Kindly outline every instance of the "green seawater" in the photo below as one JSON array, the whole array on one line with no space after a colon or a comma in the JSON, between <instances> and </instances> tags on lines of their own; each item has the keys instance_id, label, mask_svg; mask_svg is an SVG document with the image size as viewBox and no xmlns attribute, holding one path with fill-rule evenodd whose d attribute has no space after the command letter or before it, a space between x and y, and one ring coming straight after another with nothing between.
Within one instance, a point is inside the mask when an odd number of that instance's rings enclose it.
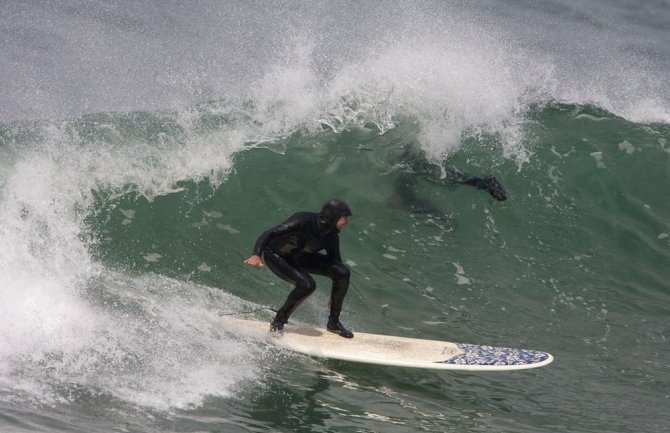
<instances>
[{"instance_id":1,"label":"green seawater","mask_svg":"<svg viewBox=\"0 0 670 433\"><path fill-rule=\"evenodd\" d=\"M372 125L338 132L325 128L249 145L234 153L229 171L175 180L167 193L149 196L134 184L94 186L82 208L82 238L95 270L77 283L71 298L104 319L101 327L84 325L74 333L94 333L82 346L70 341L50 350L37 344L22 366L9 365L19 379L4 390L3 412L17 414L9 422L17 432L27 430L18 420L38 408L46 417L30 423L68 432L82 423L95 432L123 424L125 431L497 431L662 432L668 427L667 407L670 372L668 361L670 254L670 128L662 124L636 124L588 106L550 105L528 114L526 162L505 157L494 136L465 136L461 147L441 163L445 170L457 169L475 175L495 175L507 189L509 200L499 203L482 190L442 183L431 173L413 171L412 167L430 165L422 152L407 153L416 143L416 126L400 118L394 128L382 134ZM555 355L555 363L537 370L502 373L439 372L374 366L304 357L229 333L223 324L223 315L232 314L271 320L262 307L280 305L291 288L266 269L259 270L243 265L258 235L298 210L316 210L331 196L348 200L355 214L341 234L343 256L353 275L342 321L356 331L545 350ZM110 116L103 120L160 152L158 136L179 142L182 132L167 116ZM327 318L328 280L318 279L318 291L294 314L296 320L322 325ZM416 174L411 194L430 206L417 210L398 201L400 175ZM92 128L80 146L110 144L104 128ZM83 132L88 120L68 126Z\"/></svg>"}]
</instances>

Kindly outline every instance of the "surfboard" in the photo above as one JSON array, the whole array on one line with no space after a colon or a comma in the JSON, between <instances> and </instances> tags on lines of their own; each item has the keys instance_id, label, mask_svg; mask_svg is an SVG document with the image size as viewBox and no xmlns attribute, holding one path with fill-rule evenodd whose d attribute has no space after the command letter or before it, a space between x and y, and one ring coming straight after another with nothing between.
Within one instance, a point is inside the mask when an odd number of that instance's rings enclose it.
<instances>
[{"instance_id":1,"label":"surfboard","mask_svg":"<svg viewBox=\"0 0 670 433\"><path fill-rule=\"evenodd\" d=\"M472 344L468 344L357 332L352 339L343 338L324 329L303 324L290 323L285 326L283 334L270 333L268 322L228 318L228 328L239 335L245 335L296 352L316 357L379 365L439 370L500 371L530 369L548 365L554 360L552 355L542 351Z\"/></svg>"}]
</instances>

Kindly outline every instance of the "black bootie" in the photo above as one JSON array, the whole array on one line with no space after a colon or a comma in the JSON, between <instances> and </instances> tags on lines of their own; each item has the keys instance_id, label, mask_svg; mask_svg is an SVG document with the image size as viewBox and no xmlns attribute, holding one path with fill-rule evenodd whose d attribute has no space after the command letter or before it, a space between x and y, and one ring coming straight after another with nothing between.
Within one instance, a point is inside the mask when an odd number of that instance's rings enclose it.
<instances>
[{"instance_id":1,"label":"black bootie","mask_svg":"<svg viewBox=\"0 0 670 433\"><path fill-rule=\"evenodd\" d=\"M327 330L331 332L335 333L345 338L353 338L354 334L349 330L345 328L339 320L340 310L331 309L331 311L327 325Z\"/></svg>"},{"instance_id":2,"label":"black bootie","mask_svg":"<svg viewBox=\"0 0 670 433\"><path fill-rule=\"evenodd\" d=\"M296 298L294 293L292 291L282 307L278 310L276 315L271 324L270 328L271 332L283 333L284 325L288 323L289 316L293 313L298 306L308 297L311 292L304 296Z\"/></svg>"},{"instance_id":3,"label":"black bootie","mask_svg":"<svg viewBox=\"0 0 670 433\"><path fill-rule=\"evenodd\" d=\"M270 331L282 334L283 332L284 325L288 322L288 318L285 312L280 309L271 323L270 327Z\"/></svg>"}]
</instances>

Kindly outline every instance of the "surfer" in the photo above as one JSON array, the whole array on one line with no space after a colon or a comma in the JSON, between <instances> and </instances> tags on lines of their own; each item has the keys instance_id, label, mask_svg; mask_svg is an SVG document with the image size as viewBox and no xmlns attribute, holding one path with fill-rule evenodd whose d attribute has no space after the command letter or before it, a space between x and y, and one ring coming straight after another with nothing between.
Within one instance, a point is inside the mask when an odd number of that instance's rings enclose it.
<instances>
[{"instance_id":1,"label":"surfer","mask_svg":"<svg viewBox=\"0 0 670 433\"><path fill-rule=\"evenodd\" d=\"M410 143L402 147L402 153L397 158L395 166L402 169L394 182L395 192L387 201L391 207L407 209L416 214L429 214L438 215L442 213L439 209L435 208L430 199L417 196L418 182L420 178L437 185L451 187L462 185L470 186L487 192L490 196L499 201L507 201L507 193L505 189L495 176L482 177L472 176L462 172L454 167L439 166L428 161L419 146Z\"/></svg>"},{"instance_id":2,"label":"surfer","mask_svg":"<svg viewBox=\"0 0 670 433\"><path fill-rule=\"evenodd\" d=\"M262 233L257 240L252 254L244 263L262 268L263 260L274 274L295 286L288 296L284 304L278 311L270 326L271 331L281 333L291 314L301 303L315 291L317 285L309 273L326 276L332 280L332 288L330 300L330 313L327 325L327 330L346 338L353 338L353 333L344 327L339 319L344 299L348 289L350 274L348 267L342 263L339 244L339 232L348 222L348 217L353 216L350 208L343 200L331 199L322 206L320 213L306 212L296 213L280 224ZM320 253L324 249L326 254Z\"/></svg>"},{"instance_id":3,"label":"surfer","mask_svg":"<svg viewBox=\"0 0 670 433\"><path fill-rule=\"evenodd\" d=\"M395 182L395 192L387 201L390 207L408 209L415 214L429 214L438 215L443 213L435 207L430 199L417 196L416 192L418 188L419 175L414 172L404 172L399 175ZM442 186L448 186L467 185L487 192L494 198L499 201L505 201L507 198L507 194L501 183L493 176L482 178L474 176L468 176L455 171L448 174L450 175L443 179L429 176L424 176L425 179L432 183Z\"/></svg>"}]
</instances>

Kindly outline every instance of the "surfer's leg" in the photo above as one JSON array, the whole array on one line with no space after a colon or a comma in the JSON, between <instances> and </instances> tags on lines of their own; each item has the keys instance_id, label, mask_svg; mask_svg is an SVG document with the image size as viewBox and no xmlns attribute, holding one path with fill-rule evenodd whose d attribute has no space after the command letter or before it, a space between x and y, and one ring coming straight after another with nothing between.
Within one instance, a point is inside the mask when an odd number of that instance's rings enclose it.
<instances>
[{"instance_id":1,"label":"surfer's leg","mask_svg":"<svg viewBox=\"0 0 670 433\"><path fill-rule=\"evenodd\" d=\"M343 302L348 290L350 278L350 272L348 267L339 261L335 261L324 254L315 254L302 255L298 263L299 267L307 272L328 277L332 280L331 301L331 307L341 311Z\"/></svg>"},{"instance_id":2,"label":"surfer's leg","mask_svg":"<svg viewBox=\"0 0 670 433\"><path fill-rule=\"evenodd\" d=\"M299 305L308 297L313 293L316 288L316 283L310 275L294 266L279 255L269 252L264 253L265 263L272 272L283 280L295 285L295 287L289 294L284 304L278 311L276 316L271 325L271 330L276 331L282 331L284 324L288 323L288 318Z\"/></svg>"},{"instance_id":3,"label":"surfer's leg","mask_svg":"<svg viewBox=\"0 0 670 433\"><path fill-rule=\"evenodd\" d=\"M321 254L311 254L302 257L299 264L301 268L308 272L328 277L332 280L332 284L330 304L330 314L327 329L344 337L349 338L353 337L353 333L345 328L339 320L342 308L343 302L348 290L350 278L350 272L347 266L338 261L334 261L329 258Z\"/></svg>"}]
</instances>

